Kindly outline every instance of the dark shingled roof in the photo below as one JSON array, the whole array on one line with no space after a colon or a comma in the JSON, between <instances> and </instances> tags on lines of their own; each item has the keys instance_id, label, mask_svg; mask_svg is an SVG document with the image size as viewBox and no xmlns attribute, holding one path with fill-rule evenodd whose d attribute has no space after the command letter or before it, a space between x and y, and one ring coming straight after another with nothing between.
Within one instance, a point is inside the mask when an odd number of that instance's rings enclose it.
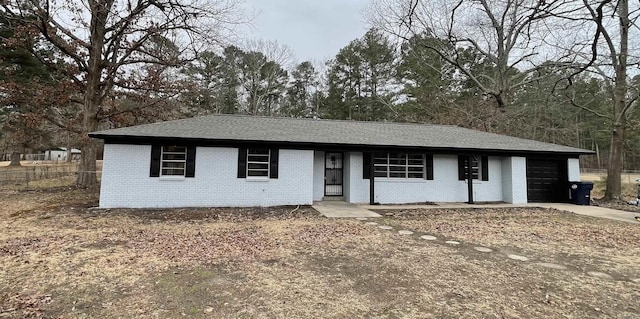
<instances>
[{"instance_id":1,"label":"dark shingled roof","mask_svg":"<svg viewBox=\"0 0 640 319\"><path fill-rule=\"evenodd\" d=\"M108 142L114 140L171 138L197 140L258 142L354 146L390 146L412 148L441 149L452 149L490 151L536 153L587 154L593 153L587 150L468 129L455 126L443 125L332 120L287 118L233 115L213 115L186 119L107 130L90 133L91 137L104 139Z\"/></svg>"}]
</instances>

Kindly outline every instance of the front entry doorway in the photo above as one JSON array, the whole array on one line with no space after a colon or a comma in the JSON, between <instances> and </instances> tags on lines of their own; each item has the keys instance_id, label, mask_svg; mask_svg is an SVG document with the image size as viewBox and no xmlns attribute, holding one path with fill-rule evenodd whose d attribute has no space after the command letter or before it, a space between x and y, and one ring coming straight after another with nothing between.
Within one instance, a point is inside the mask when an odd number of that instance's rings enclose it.
<instances>
[{"instance_id":1,"label":"front entry doorway","mask_svg":"<svg viewBox=\"0 0 640 319\"><path fill-rule=\"evenodd\" d=\"M326 152L325 155L325 174L324 178L325 182L325 196L343 196L343 153L333 152Z\"/></svg>"}]
</instances>

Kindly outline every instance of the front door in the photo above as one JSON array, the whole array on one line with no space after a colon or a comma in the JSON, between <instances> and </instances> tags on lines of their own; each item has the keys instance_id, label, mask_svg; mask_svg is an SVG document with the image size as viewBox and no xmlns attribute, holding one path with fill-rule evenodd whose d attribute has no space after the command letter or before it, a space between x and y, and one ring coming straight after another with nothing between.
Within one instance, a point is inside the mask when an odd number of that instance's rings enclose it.
<instances>
[{"instance_id":1,"label":"front door","mask_svg":"<svg viewBox=\"0 0 640 319\"><path fill-rule=\"evenodd\" d=\"M325 196L343 196L343 153L335 153L327 152L325 156Z\"/></svg>"}]
</instances>

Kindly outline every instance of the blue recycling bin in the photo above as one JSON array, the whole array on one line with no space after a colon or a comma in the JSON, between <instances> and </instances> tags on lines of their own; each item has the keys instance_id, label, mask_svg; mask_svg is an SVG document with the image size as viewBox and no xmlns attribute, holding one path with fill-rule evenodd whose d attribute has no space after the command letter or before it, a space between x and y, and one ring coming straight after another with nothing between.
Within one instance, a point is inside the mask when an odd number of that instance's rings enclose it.
<instances>
[{"instance_id":1,"label":"blue recycling bin","mask_svg":"<svg viewBox=\"0 0 640 319\"><path fill-rule=\"evenodd\" d=\"M570 182L571 198L571 202L577 205L590 205L590 194L593 187L593 182Z\"/></svg>"}]
</instances>

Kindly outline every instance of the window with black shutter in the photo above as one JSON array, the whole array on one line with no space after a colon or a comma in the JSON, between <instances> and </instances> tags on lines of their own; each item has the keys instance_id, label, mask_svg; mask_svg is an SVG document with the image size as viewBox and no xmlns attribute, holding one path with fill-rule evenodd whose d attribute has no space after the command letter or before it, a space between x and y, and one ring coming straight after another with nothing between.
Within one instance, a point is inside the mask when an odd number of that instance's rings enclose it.
<instances>
[{"instance_id":1,"label":"window with black shutter","mask_svg":"<svg viewBox=\"0 0 640 319\"><path fill-rule=\"evenodd\" d=\"M486 156L473 155L469 156L465 155L460 155L458 158L458 164L459 180L468 180L468 174L469 160L470 160L472 179L476 180L489 181L488 162L488 157Z\"/></svg>"},{"instance_id":2,"label":"window with black shutter","mask_svg":"<svg viewBox=\"0 0 640 319\"><path fill-rule=\"evenodd\" d=\"M433 180L433 154L385 152L379 152L373 153L373 159L370 152L365 152L363 155L363 178L369 180L371 165L374 165L374 171L375 177L388 178L421 179Z\"/></svg>"},{"instance_id":3,"label":"window with black shutter","mask_svg":"<svg viewBox=\"0 0 640 319\"><path fill-rule=\"evenodd\" d=\"M196 146L188 146L166 145L162 146L158 145L153 145L151 151L150 177L176 176L191 177L195 177L195 170Z\"/></svg>"},{"instance_id":4,"label":"window with black shutter","mask_svg":"<svg viewBox=\"0 0 640 319\"><path fill-rule=\"evenodd\" d=\"M238 167L238 178L254 178L277 179L279 170L278 161L279 153L278 149L258 148L239 148Z\"/></svg>"}]
</instances>

